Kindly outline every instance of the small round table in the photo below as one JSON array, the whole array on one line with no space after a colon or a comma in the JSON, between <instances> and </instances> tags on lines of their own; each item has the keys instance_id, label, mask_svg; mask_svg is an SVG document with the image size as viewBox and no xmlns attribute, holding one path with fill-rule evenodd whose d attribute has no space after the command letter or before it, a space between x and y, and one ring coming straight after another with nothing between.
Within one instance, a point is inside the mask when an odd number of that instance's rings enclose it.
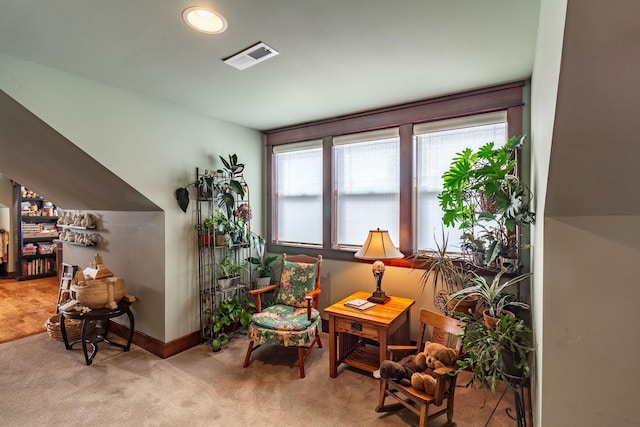
<instances>
[{"instance_id":1,"label":"small round table","mask_svg":"<svg viewBox=\"0 0 640 427\"><path fill-rule=\"evenodd\" d=\"M115 309L105 308L96 309L86 312L71 310L61 310L60 327L66 350L71 350L73 345L78 342L82 342L83 352L87 366L91 364L98 350L98 342L105 342L109 344L123 349L124 352L129 351L134 333L134 317L130 309L131 302L122 299ZM129 317L129 332L126 345L110 341L107 337L109 324L108 320L112 318L118 317L125 314ZM67 336L65 325L65 318L71 319L82 320L81 340L70 343ZM88 345L92 345L92 350L89 354ZM91 330L90 324L95 323L95 327Z\"/></svg>"}]
</instances>

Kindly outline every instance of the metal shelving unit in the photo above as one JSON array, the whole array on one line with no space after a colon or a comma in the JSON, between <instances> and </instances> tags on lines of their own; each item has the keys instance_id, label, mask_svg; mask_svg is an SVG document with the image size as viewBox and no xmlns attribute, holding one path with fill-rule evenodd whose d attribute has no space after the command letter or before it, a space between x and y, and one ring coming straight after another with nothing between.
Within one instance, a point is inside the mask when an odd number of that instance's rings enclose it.
<instances>
[{"instance_id":1,"label":"metal shelving unit","mask_svg":"<svg viewBox=\"0 0 640 427\"><path fill-rule=\"evenodd\" d=\"M241 273L239 283L224 289L218 283L219 275L216 266L224 256L232 256L236 262L241 262L251 256L251 244L248 238L246 242L220 245L215 245L215 234L212 228L201 227L206 219L214 215L219 206L219 192L215 188L208 192L197 187L196 214L198 241L198 281L200 300L200 323L201 337L203 341L211 340L210 316L219 304L236 296L243 302L247 297L251 279L248 267ZM234 210L243 204L249 205L249 194L248 187L242 175L237 175L232 178L241 183L245 192L244 197L234 194L235 205ZM219 177L217 181L219 185L224 187L232 179L227 174ZM206 170L202 173L196 167L196 183L209 173ZM250 235L250 221L248 221L246 235Z\"/></svg>"}]
</instances>

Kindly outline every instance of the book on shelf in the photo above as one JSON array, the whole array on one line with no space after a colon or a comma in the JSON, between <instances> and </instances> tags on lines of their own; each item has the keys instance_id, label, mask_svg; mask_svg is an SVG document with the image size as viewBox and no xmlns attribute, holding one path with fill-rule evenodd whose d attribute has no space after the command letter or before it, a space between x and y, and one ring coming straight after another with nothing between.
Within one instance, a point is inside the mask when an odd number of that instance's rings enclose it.
<instances>
[{"instance_id":1,"label":"book on shelf","mask_svg":"<svg viewBox=\"0 0 640 427\"><path fill-rule=\"evenodd\" d=\"M376 304L368 301L368 300L356 298L356 299L351 300L344 303L345 306L353 308L360 310L366 310L372 308L376 306Z\"/></svg>"}]
</instances>

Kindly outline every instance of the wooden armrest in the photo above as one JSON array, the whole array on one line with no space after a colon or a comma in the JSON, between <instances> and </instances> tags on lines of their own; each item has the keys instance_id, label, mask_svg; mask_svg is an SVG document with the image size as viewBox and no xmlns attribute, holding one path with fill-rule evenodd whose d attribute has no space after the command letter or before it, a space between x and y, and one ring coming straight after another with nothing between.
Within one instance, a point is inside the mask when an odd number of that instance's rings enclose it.
<instances>
[{"instance_id":1,"label":"wooden armrest","mask_svg":"<svg viewBox=\"0 0 640 427\"><path fill-rule=\"evenodd\" d=\"M437 376L450 376L452 372L455 372L457 368L449 366L444 366L446 367L441 367L434 370L434 374Z\"/></svg>"},{"instance_id":2,"label":"wooden armrest","mask_svg":"<svg viewBox=\"0 0 640 427\"><path fill-rule=\"evenodd\" d=\"M389 351L390 355L390 359L393 360L394 358L394 353L401 353L405 354L406 353L417 352L418 348L416 346L398 345L387 345L387 350Z\"/></svg>"},{"instance_id":3,"label":"wooden armrest","mask_svg":"<svg viewBox=\"0 0 640 427\"><path fill-rule=\"evenodd\" d=\"M254 295L262 294L262 293L273 290L279 287L279 284L273 284L275 285L271 285L257 289L251 290L248 291L249 294Z\"/></svg>"},{"instance_id":4,"label":"wooden armrest","mask_svg":"<svg viewBox=\"0 0 640 427\"><path fill-rule=\"evenodd\" d=\"M320 294L321 293L321 289L315 289L306 294L306 296L315 296Z\"/></svg>"},{"instance_id":5,"label":"wooden armrest","mask_svg":"<svg viewBox=\"0 0 640 427\"><path fill-rule=\"evenodd\" d=\"M403 352L416 351L418 348L416 346L398 345L387 345L387 350L391 352L397 351L398 352Z\"/></svg>"},{"instance_id":6,"label":"wooden armrest","mask_svg":"<svg viewBox=\"0 0 640 427\"><path fill-rule=\"evenodd\" d=\"M256 299L256 310L257 312L261 312L261 294L275 289L279 287L279 284L274 284L276 285L272 285L257 289L253 290L249 290L248 292L250 295L254 295Z\"/></svg>"}]
</instances>

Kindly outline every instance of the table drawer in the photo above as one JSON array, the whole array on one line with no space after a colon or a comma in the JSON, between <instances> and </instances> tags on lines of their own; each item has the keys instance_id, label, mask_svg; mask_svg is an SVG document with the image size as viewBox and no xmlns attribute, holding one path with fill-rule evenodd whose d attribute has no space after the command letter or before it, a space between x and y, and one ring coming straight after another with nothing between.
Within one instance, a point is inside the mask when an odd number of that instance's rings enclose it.
<instances>
[{"instance_id":1,"label":"table drawer","mask_svg":"<svg viewBox=\"0 0 640 427\"><path fill-rule=\"evenodd\" d=\"M336 332L346 333L359 336L361 337L373 339L377 341L378 337L378 330L375 326L365 323L357 321L345 319L335 319L335 326Z\"/></svg>"}]
</instances>

